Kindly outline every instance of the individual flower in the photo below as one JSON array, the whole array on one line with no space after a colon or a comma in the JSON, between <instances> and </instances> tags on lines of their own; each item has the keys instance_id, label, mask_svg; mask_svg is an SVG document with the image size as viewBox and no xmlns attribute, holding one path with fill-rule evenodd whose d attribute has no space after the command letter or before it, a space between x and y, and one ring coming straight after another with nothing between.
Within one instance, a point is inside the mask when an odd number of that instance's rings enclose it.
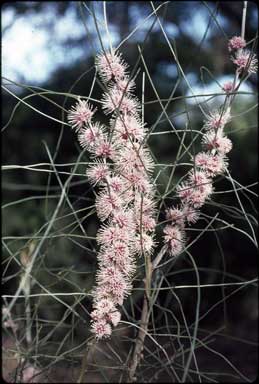
<instances>
[{"instance_id":1,"label":"individual flower","mask_svg":"<svg viewBox=\"0 0 259 384\"><path fill-rule=\"evenodd\" d=\"M223 91L227 93L227 94L234 91L234 83L231 81L224 83L222 87Z\"/></svg>"},{"instance_id":2,"label":"individual flower","mask_svg":"<svg viewBox=\"0 0 259 384\"><path fill-rule=\"evenodd\" d=\"M117 224L120 228L124 228L128 230L133 230L135 229L135 225L133 217L133 211L129 209L125 210L121 210L123 209L119 210L115 210L112 217L111 221L113 224Z\"/></svg>"},{"instance_id":3,"label":"individual flower","mask_svg":"<svg viewBox=\"0 0 259 384\"><path fill-rule=\"evenodd\" d=\"M72 127L73 128L77 131L78 131L84 127L84 125L91 121L91 119L95 111L93 108L87 101L78 99L79 100L75 106L72 106L68 114L68 120Z\"/></svg>"},{"instance_id":4,"label":"individual flower","mask_svg":"<svg viewBox=\"0 0 259 384\"><path fill-rule=\"evenodd\" d=\"M109 90L109 92L105 93L101 102L102 102L103 109L106 114L108 114L119 111L120 112L124 115L126 114L133 115L137 115L137 114L140 109L140 105L136 98L132 96L128 95L124 92L119 90L114 87Z\"/></svg>"},{"instance_id":5,"label":"individual flower","mask_svg":"<svg viewBox=\"0 0 259 384\"><path fill-rule=\"evenodd\" d=\"M153 186L150 181L146 173L137 169L129 171L125 171L126 185L127 185L134 188L134 190L148 195L152 190Z\"/></svg>"},{"instance_id":6,"label":"individual flower","mask_svg":"<svg viewBox=\"0 0 259 384\"><path fill-rule=\"evenodd\" d=\"M97 286L95 290L95 297L98 298L107 297L111 297L115 305L122 305L124 300L129 294L131 290L131 285L128 280L122 272L120 272L118 268L106 267L99 269L97 276Z\"/></svg>"},{"instance_id":7,"label":"individual flower","mask_svg":"<svg viewBox=\"0 0 259 384\"><path fill-rule=\"evenodd\" d=\"M141 142L143 141L146 135L146 130L145 130L143 125L137 116L131 115L126 115L124 116L119 116L111 121L111 127L113 127L116 137L120 139L124 142L131 138L131 140L137 140Z\"/></svg>"},{"instance_id":8,"label":"individual flower","mask_svg":"<svg viewBox=\"0 0 259 384\"><path fill-rule=\"evenodd\" d=\"M95 321L94 321L91 326L91 329L92 331L95 335L97 339L105 338L110 337L112 330L110 325L106 320L102 319L99 320Z\"/></svg>"},{"instance_id":9,"label":"individual flower","mask_svg":"<svg viewBox=\"0 0 259 384\"><path fill-rule=\"evenodd\" d=\"M110 189L104 189L98 196L96 200L96 208L98 217L103 221L107 219L110 215L114 213L114 211L120 210L123 206L123 201L121 197L116 193L108 190Z\"/></svg>"},{"instance_id":10,"label":"individual flower","mask_svg":"<svg viewBox=\"0 0 259 384\"><path fill-rule=\"evenodd\" d=\"M136 238L134 246L134 250L137 254L141 255L143 254L147 254L151 255L153 251L155 244L153 236L144 232L141 232L143 233L137 235Z\"/></svg>"},{"instance_id":11,"label":"individual flower","mask_svg":"<svg viewBox=\"0 0 259 384\"><path fill-rule=\"evenodd\" d=\"M190 201L191 196L193 187L192 189L191 185L187 182L185 181L180 184L177 185L176 190L178 196L181 200L186 202Z\"/></svg>"},{"instance_id":12,"label":"individual flower","mask_svg":"<svg viewBox=\"0 0 259 384\"><path fill-rule=\"evenodd\" d=\"M135 198L134 204L134 208L136 217L140 218L140 215L142 215L146 214L152 216L155 214L155 205L154 201L151 197L143 195L139 195L139 193Z\"/></svg>"},{"instance_id":13,"label":"individual flower","mask_svg":"<svg viewBox=\"0 0 259 384\"><path fill-rule=\"evenodd\" d=\"M117 79L115 85L114 83L114 87L120 91L130 93L132 93L135 88L135 83L134 81L129 79L130 78L126 76L126 77Z\"/></svg>"},{"instance_id":14,"label":"individual flower","mask_svg":"<svg viewBox=\"0 0 259 384\"><path fill-rule=\"evenodd\" d=\"M233 62L237 67L238 72L246 71L250 74L252 73L256 73L258 68L257 63L256 55L252 54L250 51L246 50L241 50L243 51L237 51L236 55L230 59L233 61Z\"/></svg>"},{"instance_id":15,"label":"individual flower","mask_svg":"<svg viewBox=\"0 0 259 384\"><path fill-rule=\"evenodd\" d=\"M108 316L109 321L111 322L114 327L116 327L120 321L121 319L121 315L119 311L113 311L115 312L111 312Z\"/></svg>"},{"instance_id":16,"label":"individual flower","mask_svg":"<svg viewBox=\"0 0 259 384\"><path fill-rule=\"evenodd\" d=\"M231 53L232 50L238 50L244 48L246 45L246 41L240 36L235 36L231 38L228 43L228 49Z\"/></svg>"},{"instance_id":17,"label":"individual flower","mask_svg":"<svg viewBox=\"0 0 259 384\"><path fill-rule=\"evenodd\" d=\"M137 171L148 172L152 172L154 168L154 163L149 150L145 147L136 143L129 143L123 147L116 153L115 162L115 169L120 173L124 174L126 178Z\"/></svg>"},{"instance_id":18,"label":"individual flower","mask_svg":"<svg viewBox=\"0 0 259 384\"><path fill-rule=\"evenodd\" d=\"M105 265L111 265L111 263L115 263L116 265L120 264L122 259L125 260L131 258L130 249L130 244L120 240L118 241L114 241L111 243L107 245L103 245L100 250L100 251L97 256L98 260L102 263L108 263Z\"/></svg>"},{"instance_id":19,"label":"individual flower","mask_svg":"<svg viewBox=\"0 0 259 384\"><path fill-rule=\"evenodd\" d=\"M95 145L90 148L89 147L89 152L91 152L92 153L94 157L101 157L105 159L108 158L113 159L116 153L116 147L113 142L110 141L108 137L104 137L99 140L96 140Z\"/></svg>"},{"instance_id":20,"label":"individual flower","mask_svg":"<svg viewBox=\"0 0 259 384\"><path fill-rule=\"evenodd\" d=\"M80 145L84 148L90 149L91 150L98 141L102 141L104 138L104 133L105 127L102 125L98 123L92 124L94 123L90 123L84 128L79 131L78 138Z\"/></svg>"},{"instance_id":21,"label":"individual flower","mask_svg":"<svg viewBox=\"0 0 259 384\"><path fill-rule=\"evenodd\" d=\"M183 250L185 244L184 233L178 226L174 225L166 225L166 226L163 231L164 233L164 238L169 247L169 251L172 256L176 256L180 254Z\"/></svg>"},{"instance_id":22,"label":"individual flower","mask_svg":"<svg viewBox=\"0 0 259 384\"><path fill-rule=\"evenodd\" d=\"M147 214L143 214L142 213L141 218L138 222L138 230L141 232L143 228L144 232L153 232L156 225L156 223L155 219L151 216Z\"/></svg>"},{"instance_id":23,"label":"individual flower","mask_svg":"<svg viewBox=\"0 0 259 384\"><path fill-rule=\"evenodd\" d=\"M214 130L223 129L225 125L229 122L230 118L230 111L229 109L226 111L222 112L217 110L212 112L209 112L209 114L204 124L204 128L207 130Z\"/></svg>"},{"instance_id":24,"label":"individual flower","mask_svg":"<svg viewBox=\"0 0 259 384\"><path fill-rule=\"evenodd\" d=\"M128 65L124 62L119 54L115 52L112 53L106 52L98 55L97 54L96 61L96 65L100 76L104 82L108 82L111 80L119 81L125 78Z\"/></svg>"},{"instance_id":25,"label":"individual flower","mask_svg":"<svg viewBox=\"0 0 259 384\"><path fill-rule=\"evenodd\" d=\"M199 219L199 211L190 205L183 205L182 207L182 211L186 221L189 223L193 224L194 223Z\"/></svg>"},{"instance_id":26,"label":"individual flower","mask_svg":"<svg viewBox=\"0 0 259 384\"><path fill-rule=\"evenodd\" d=\"M177 225L181 227L184 227L184 220L185 218L182 210L178 208L169 208L166 212L166 220L173 222L171 223Z\"/></svg>"},{"instance_id":27,"label":"individual flower","mask_svg":"<svg viewBox=\"0 0 259 384\"><path fill-rule=\"evenodd\" d=\"M232 148L232 143L231 141L228 137L224 136L220 131L215 134L214 132L209 132L203 136L202 141L202 143L205 148L205 149L210 150L215 149L220 154L224 155L228 153Z\"/></svg>"},{"instance_id":28,"label":"individual flower","mask_svg":"<svg viewBox=\"0 0 259 384\"><path fill-rule=\"evenodd\" d=\"M196 188L199 188L200 190L204 188L209 184L211 183L211 181L206 172L205 172L201 170L197 170L193 169L188 174L188 179L190 183L190 185ZM196 165L196 162L195 163Z\"/></svg>"},{"instance_id":29,"label":"individual flower","mask_svg":"<svg viewBox=\"0 0 259 384\"><path fill-rule=\"evenodd\" d=\"M111 312L115 310L115 308L114 304L112 300L107 298L104 298L94 304L99 318L101 318L105 316Z\"/></svg>"},{"instance_id":30,"label":"individual flower","mask_svg":"<svg viewBox=\"0 0 259 384\"><path fill-rule=\"evenodd\" d=\"M181 199L183 204L194 206L192 207L197 208L201 207L210 196L212 192L212 183L209 183L204 186L200 187L196 187L188 183L183 183L177 187L177 193L180 198Z\"/></svg>"},{"instance_id":31,"label":"individual flower","mask_svg":"<svg viewBox=\"0 0 259 384\"><path fill-rule=\"evenodd\" d=\"M90 183L94 185L105 181L108 177L110 173L110 171L109 166L105 163L101 161L96 161L93 165L88 168L86 172L86 176L87 176L90 182Z\"/></svg>"},{"instance_id":32,"label":"individual flower","mask_svg":"<svg viewBox=\"0 0 259 384\"><path fill-rule=\"evenodd\" d=\"M127 244L132 241L134 237L134 233L131 232L124 228L122 228L117 225L105 225L107 226L102 226L97 235L97 242L102 245L109 247L111 243L122 242L126 243Z\"/></svg>"},{"instance_id":33,"label":"individual flower","mask_svg":"<svg viewBox=\"0 0 259 384\"><path fill-rule=\"evenodd\" d=\"M223 173L225 170L227 165L225 157L219 154L218 155L214 155L207 153L203 152L199 152L195 157L195 165L205 171L212 176Z\"/></svg>"},{"instance_id":34,"label":"individual flower","mask_svg":"<svg viewBox=\"0 0 259 384\"><path fill-rule=\"evenodd\" d=\"M212 184L210 184L205 187L207 188L199 189L194 189L192 193L190 201L188 203L197 209L204 205L206 201L207 200L209 199L212 193L213 189Z\"/></svg>"},{"instance_id":35,"label":"individual flower","mask_svg":"<svg viewBox=\"0 0 259 384\"><path fill-rule=\"evenodd\" d=\"M198 208L205 203L205 202L210 196L213 190L212 185L210 178L206 177L206 174L202 172L198 172L197 169L195 173L193 171L189 173L189 182L184 182L177 186L177 193L181 200L184 205L190 205L196 208ZM195 175L198 174L198 177Z\"/></svg>"},{"instance_id":36,"label":"individual flower","mask_svg":"<svg viewBox=\"0 0 259 384\"><path fill-rule=\"evenodd\" d=\"M116 267L127 279L132 276L136 269L136 265L134 260L131 255L132 251L129 247L121 242L117 242L109 248L103 248L98 255L99 264L100 268L104 268L113 263Z\"/></svg>"}]
</instances>

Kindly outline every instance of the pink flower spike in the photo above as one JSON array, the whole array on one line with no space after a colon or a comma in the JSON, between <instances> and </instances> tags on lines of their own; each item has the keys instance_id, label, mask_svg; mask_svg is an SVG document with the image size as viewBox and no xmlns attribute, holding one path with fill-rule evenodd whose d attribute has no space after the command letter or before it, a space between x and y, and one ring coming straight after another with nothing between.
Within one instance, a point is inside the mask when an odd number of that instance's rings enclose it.
<instances>
[{"instance_id":1,"label":"pink flower spike","mask_svg":"<svg viewBox=\"0 0 259 384\"><path fill-rule=\"evenodd\" d=\"M91 119L95 111L91 105L86 101L82 100L79 99L78 103L70 109L69 113L68 114L68 120L72 127L73 128L77 131L81 130L86 123L90 122Z\"/></svg>"},{"instance_id":2,"label":"pink flower spike","mask_svg":"<svg viewBox=\"0 0 259 384\"><path fill-rule=\"evenodd\" d=\"M235 36L229 40L228 46L228 50L231 52L232 50L236 50L244 48L246 45L246 41L240 36Z\"/></svg>"}]
</instances>

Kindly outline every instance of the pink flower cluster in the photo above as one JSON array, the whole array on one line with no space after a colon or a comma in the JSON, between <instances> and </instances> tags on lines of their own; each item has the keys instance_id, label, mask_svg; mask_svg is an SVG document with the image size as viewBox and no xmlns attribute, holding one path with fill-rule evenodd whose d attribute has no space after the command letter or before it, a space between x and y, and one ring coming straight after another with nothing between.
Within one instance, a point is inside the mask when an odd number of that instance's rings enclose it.
<instances>
[{"instance_id":1,"label":"pink flower cluster","mask_svg":"<svg viewBox=\"0 0 259 384\"><path fill-rule=\"evenodd\" d=\"M222 88L224 92L229 93L233 91L234 91L234 83L231 81L227 82L223 85L223 87Z\"/></svg>"},{"instance_id":2,"label":"pink flower cluster","mask_svg":"<svg viewBox=\"0 0 259 384\"><path fill-rule=\"evenodd\" d=\"M246 41L240 36L235 36L229 40L228 44L228 48L230 52L234 50L236 50L244 48L246 45Z\"/></svg>"},{"instance_id":3,"label":"pink flower cluster","mask_svg":"<svg viewBox=\"0 0 259 384\"><path fill-rule=\"evenodd\" d=\"M135 271L135 257L144 253L152 253L154 245L153 235L155 226L155 218L154 189L150 178L154 165L151 155L145 143L146 129L139 116L140 104L132 93L136 84L130 78L127 72L127 66L118 53L114 52L110 53L105 52L97 56L96 63L97 69L106 89L102 99L102 107L105 114L111 115L108 127L92 121L94 110L88 103L79 101L77 105L71 109L68 119L78 132L79 143L90 152L94 160L94 164L88 168L86 173L90 182L94 185L98 185L99 191L96 201L96 208L98 217L103 223L97 235L97 241L100 247L98 257L99 268L97 274L97 284L93 291L92 331L98 339L111 336L112 327L116 327L120 320L119 308L132 289L132 277Z\"/></svg>"},{"instance_id":4,"label":"pink flower cluster","mask_svg":"<svg viewBox=\"0 0 259 384\"><path fill-rule=\"evenodd\" d=\"M257 60L255 55L247 49L242 49L246 47L246 41L240 36L235 36L229 40L228 46L229 52L234 51L235 54L231 59L236 66L237 66L237 70L239 73L244 72L246 72L250 74L252 73L256 73L257 71Z\"/></svg>"},{"instance_id":5,"label":"pink flower cluster","mask_svg":"<svg viewBox=\"0 0 259 384\"><path fill-rule=\"evenodd\" d=\"M194 167L188 173L184 182L177 186L177 194L181 203L179 208L170 208L166 213L166 218L170 223L164 229L164 239L168 246L169 251L172 256L176 256L183 251L185 244L185 233L184 229L186 224L193 224L199 219L199 209L210 197L213 192L213 178L226 170L227 164L226 154L231 150L232 146L230 139L225 136L223 132L224 125L229 121L230 117L228 109L225 113L214 112L208 116L204 124L204 129L207 129L207 133L203 137L202 143L205 151L199 152L193 159ZM222 115L222 121L220 118Z\"/></svg>"},{"instance_id":6,"label":"pink flower cluster","mask_svg":"<svg viewBox=\"0 0 259 384\"><path fill-rule=\"evenodd\" d=\"M177 195L180 201L180 206L168 209L166 213L166 218L169 223L164 229L164 239L168 246L169 251L172 256L176 256L183 251L185 244L185 229L186 225L195 223L199 217L199 210L211 196L213 192L213 178L218 175L224 173L228 165L226 155L232 148L232 142L224 133L224 127L231 120L230 111L230 107L227 106L221 110L216 110L209 112L204 123L203 129L205 132L202 138L203 151L200 152L193 157L193 161L194 167L188 173L185 180L176 188ZM240 38L232 38L229 43L229 50L240 49L245 46L245 42ZM233 82L224 84L223 88L227 94L232 91L234 87Z\"/></svg>"}]
</instances>

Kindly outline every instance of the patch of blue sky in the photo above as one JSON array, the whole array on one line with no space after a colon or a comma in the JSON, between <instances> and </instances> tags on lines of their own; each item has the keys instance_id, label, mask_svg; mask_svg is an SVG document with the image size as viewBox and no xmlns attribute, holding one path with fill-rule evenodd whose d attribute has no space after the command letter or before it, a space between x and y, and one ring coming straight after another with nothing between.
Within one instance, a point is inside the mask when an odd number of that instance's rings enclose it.
<instances>
[{"instance_id":1,"label":"patch of blue sky","mask_svg":"<svg viewBox=\"0 0 259 384\"><path fill-rule=\"evenodd\" d=\"M79 21L74 7L68 8L63 18L57 17L53 7L47 7L44 12L38 14L33 11L26 16L20 16L13 20L13 13L10 9L3 12L3 28L13 22L13 23L3 36L2 45L2 75L16 81L24 80L33 83L41 83L47 80L56 69L61 66L65 67L78 60L90 54L94 54L101 49L101 45L97 37L96 33L89 37L80 19ZM98 23L102 39L102 43L106 50L109 46L109 39L111 39L113 47L117 44L119 40L118 32L115 26L109 25L110 36L108 36L101 15ZM81 48L73 45L65 46L61 45L69 39L76 39L85 37L86 43ZM95 31L93 17L88 24L89 31ZM46 28L46 23L53 22L53 29ZM93 40L93 48L89 42L89 38Z\"/></svg>"},{"instance_id":2,"label":"patch of blue sky","mask_svg":"<svg viewBox=\"0 0 259 384\"><path fill-rule=\"evenodd\" d=\"M3 76L11 78L13 80L19 80L20 78L24 78L32 80L44 81L48 77L50 62L45 48L48 42L47 35L44 31L34 29L32 25L29 24L27 19L23 17L18 17L12 26L5 34L2 41L2 72Z\"/></svg>"},{"instance_id":3,"label":"patch of blue sky","mask_svg":"<svg viewBox=\"0 0 259 384\"><path fill-rule=\"evenodd\" d=\"M64 16L62 16L61 20L55 24L55 38L59 41L61 41L66 42L69 36L69 39L76 39L80 38L86 34L84 27L80 19L79 21L77 16L75 8L71 7L69 7L69 9L68 7Z\"/></svg>"},{"instance_id":4,"label":"patch of blue sky","mask_svg":"<svg viewBox=\"0 0 259 384\"><path fill-rule=\"evenodd\" d=\"M145 22L140 23L140 19L139 18L135 26L132 26L132 30L134 30L138 25L139 27L132 36L131 36L129 41L134 42L143 42L145 39L150 30L151 30L151 34L153 32L157 32L159 31L159 27L158 23L156 23L153 25L155 18L155 16L153 16L149 18L150 19L143 21ZM152 26L152 30L151 28Z\"/></svg>"},{"instance_id":5,"label":"patch of blue sky","mask_svg":"<svg viewBox=\"0 0 259 384\"><path fill-rule=\"evenodd\" d=\"M79 25L75 12L68 11L63 18L59 18L55 17L55 13L50 8L39 14L31 11L30 16L18 16L4 35L2 41L2 75L15 81L24 80L29 82L40 83L46 81L52 73L61 65L66 66L70 64L83 56L85 49L72 46L68 53L67 48L62 47L61 43L69 38L77 38L86 34L82 24ZM46 21L50 22L52 18L54 22L53 30L49 30L44 27ZM3 19L7 18L6 23L11 21L11 16L3 12Z\"/></svg>"},{"instance_id":6,"label":"patch of blue sky","mask_svg":"<svg viewBox=\"0 0 259 384\"><path fill-rule=\"evenodd\" d=\"M223 30L227 25L227 21L225 17L217 13L215 17L216 17L218 26L212 18L211 20L211 15L209 11L205 8L201 8L198 12L194 13L192 17L190 23L190 20L182 21L180 25L182 30L197 44L198 44L204 39L203 45L208 47L208 41L211 37L220 32L219 24ZM212 13L215 10L211 9Z\"/></svg>"},{"instance_id":7,"label":"patch of blue sky","mask_svg":"<svg viewBox=\"0 0 259 384\"><path fill-rule=\"evenodd\" d=\"M169 38L175 38L179 36L179 27L178 29L177 25L172 22L167 22L164 24L164 28L166 33Z\"/></svg>"},{"instance_id":8,"label":"patch of blue sky","mask_svg":"<svg viewBox=\"0 0 259 384\"><path fill-rule=\"evenodd\" d=\"M178 72L177 71L177 65L175 64L169 64L166 62L160 62L159 65L159 71L166 76L170 78L174 78L176 77Z\"/></svg>"}]
</instances>

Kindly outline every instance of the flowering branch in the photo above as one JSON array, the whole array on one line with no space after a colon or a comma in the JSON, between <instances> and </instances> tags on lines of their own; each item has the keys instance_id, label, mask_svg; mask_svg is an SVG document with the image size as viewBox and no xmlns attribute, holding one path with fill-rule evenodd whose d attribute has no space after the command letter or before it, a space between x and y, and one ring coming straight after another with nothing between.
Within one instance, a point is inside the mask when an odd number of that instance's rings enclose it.
<instances>
[{"instance_id":1,"label":"flowering branch","mask_svg":"<svg viewBox=\"0 0 259 384\"><path fill-rule=\"evenodd\" d=\"M118 307L122 305L124 300L130 293L132 286L132 279L135 272L136 256L143 254L147 257L151 255L154 244L153 235L155 224L155 205L153 200L154 190L150 177L154 165L148 148L145 143L146 128L139 118L140 105L138 101L132 94L136 84L130 78L127 72L128 66L117 52L105 52L98 55L96 61L98 72L107 90L103 95L102 106L104 113L111 116L109 129L100 123L91 121L95 110L86 102L79 101L77 105L71 108L68 119L73 128L78 132L78 139L82 147L87 149L96 160L94 165L89 168L86 173L91 183L101 188L96 200L96 208L98 217L103 223L97 235L97 241L100 247L98 255L99 269L97 275L97 284L93 291L92 331L98 339L109 337L112 331L112 326L116 327L121 317Z\"/></svg>"}]
</instances>

